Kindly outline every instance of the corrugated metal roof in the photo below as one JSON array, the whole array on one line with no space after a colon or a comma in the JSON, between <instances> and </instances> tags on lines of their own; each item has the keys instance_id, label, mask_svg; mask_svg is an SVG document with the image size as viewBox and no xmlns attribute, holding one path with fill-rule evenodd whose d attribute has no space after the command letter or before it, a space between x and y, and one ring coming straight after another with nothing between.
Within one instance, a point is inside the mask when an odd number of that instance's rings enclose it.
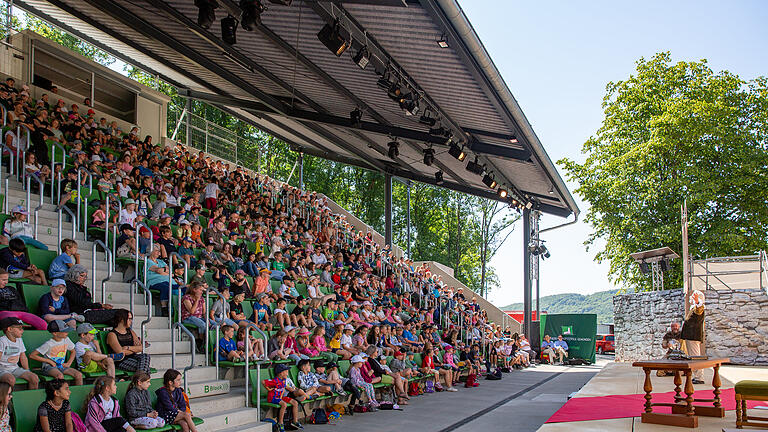
<instances>
[{"instance_id":1,"label":"corrugated metal roof","mask_svg":"<svg viewBox=\"0 0 768 432\"><path fill-rule=\"evenodd\" d=\"M418 116L407 116L377 83L379 71L371 65L363 71L350 60L359 47L366 43L421 92L424 99L433 102L446 127L455 126L454 140L469 143L476 141L495 146L497 150L512 149L531 156L520 160L487 152L478 154L480 161L495 173L497 181L511 185L522 199L534 201L543 211L564 216L578 209L556 170L542 149L518 107L500 109L499 101L508 95L498 95L488 84L499 77L488 77L479 60L466 56L472 41L458 40L467 46L438 47L437 40L447 34L463 33L451 27L456 20L442 12L447 0L422 0L391 6L351 3L337 4L295 1L289 6L266 3L261 29L250 33L238 28L236 45L230 47L221 41L220 21L230 11L237 12L237 1L221 0L214 25L207 31L196 25L198 9L191 0L19 0L16 4L64 27L135 64L196 93L192 95L225 106L244 119L310 153L420 181L434 182L434 173L442 169L447 187L482 196L495 197L478 176L465 171L465 164L448 155L445 145L435 145L436 163L429 167L423 164L424 137L430 128L418 122ZM354 47L337 59L317 38L317 32L337 15L345 33L357 36L365 33L365 41L356 36ZM376 128L358 128L342 121L356 108L364 108L363 120ZM386 156L389 135L398 136L400 155L395 161ZM514 144L505 138L515 134L521 142Z\"/></svg>"}]
</instances>

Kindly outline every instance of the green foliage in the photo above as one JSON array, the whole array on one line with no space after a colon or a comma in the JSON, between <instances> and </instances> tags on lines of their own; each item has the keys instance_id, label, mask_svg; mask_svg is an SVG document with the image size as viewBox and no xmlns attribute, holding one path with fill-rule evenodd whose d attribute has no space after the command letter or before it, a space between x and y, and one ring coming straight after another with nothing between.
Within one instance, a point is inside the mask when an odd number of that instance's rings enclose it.
<instances>
[{"instance_id":1,"label":"green foliage","mask_svg":"<svg viewBox=\"0 0 768 432\"><path fill-rule=\"evenodd\" d=\"M637 290L650 289L650 279L642 275L629 257L629 253L666 246L681 253L680 204L688 200L690 253L695 258L752 254L767 247L768 211L765 191L768 187L768 154L766 150L768 131L768 80L762 77L746 82L728 71L714 73L704 61L672 63L670 53L660 53L649 60L641 59L637 62L637 72L625 80L608 84L603 104L605 116L602 127L582 147L587 160L582 164L566 159L559 161L570 179L579 183L577 191L591 206L585 219L595 228L585 243L589 247L598 239L604 239L607 246L596 254L596 261L609 260L611 278ZM681 260L676 260L666 278L665 288L679 288L682 284Z\"/></svg>"},{"instance_id":2,"label":"green foliage","mask_svg":"<svg viewBox=\"0 0 768 432\"><path fill-rule=\"evenodd\" d=\"M24 28L31 30L53 41L101 64L107 66L115 62L116 59L109 54L90 44L81 40L71 34L66 33L44 21L27 14L25 14L24 23Z\"/></svg>"},{"instance_id":3,"label":"green foliage","mask_svg":"<svg viewBox=\"0 0 768 432\"><path fill-rule=\"evenodd\" d=\"M540 300L541 305L540 311L555 314L576 313L580 314L593 313L597 314L597 323L613 323L613 297L617 292L613 290L608 290L586 295L571 293L553 295L541 297ZM514 303L502 308L504 310L523 310L523 303Z\"/></svg>"}]
</instances>

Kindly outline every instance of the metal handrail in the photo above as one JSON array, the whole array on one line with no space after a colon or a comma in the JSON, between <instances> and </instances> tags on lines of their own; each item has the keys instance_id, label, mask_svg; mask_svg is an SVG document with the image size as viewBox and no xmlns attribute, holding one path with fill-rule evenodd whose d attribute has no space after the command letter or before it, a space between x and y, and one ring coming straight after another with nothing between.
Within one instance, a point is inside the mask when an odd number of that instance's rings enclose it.
<instances>
[{"instance_id":1,"label":"metal handrail","mask_svg":"<svg viewBox=\"0 0 768 432\"><path fill-rule=\"evenodd\" d=\"M77 201L76 205L78 217L78 224L80 221L79 217L81 213L80 211L81 207L80 202L84 201L85 215L83 219L82 229L87 238L87 215L88 199L92 193L93 189L92 174L85 168L81 166L78 168L77 175ZM84 172L87 176L89 183L89 190L88 195L83 201L82 197L82 181L81 172ZM78 226L78 230L81 228Z\"/></svg>"},{"instance_id":2,"label":"metal handrail","mask_svg":"<svg viewBox=\"0 0 768 432\"><path fill-rule=\"evenodd\" d=\"M38 229L38 222L39 218L38 214L39 210L43 208L44 184L37 175L33 173L27 175L26 179L27 191L26 197L27 199L27 205L29 206L31 202L31 182L33 178L38 183L39 187L39 203L37 207L33 210L35 219L34 224L34 238L37 239ZM6 195L6 201L8 198Z\"/></svg>"},{"instance_id":3,"label":"metal handrail","mask_svg":"<svg viewBox=\"0 0 768 432\"><path fill-rule=\"evenodd\" d=\"M135 279L139 280L138 279L139 248L139 232L141 227L146 228L150 233L150 244L148 249L144 255L143 283L143 285L146 285L147 267L147 257L151 252L154 245L151 229L147 225L142 222L136 222L135 238L136 242L135 257Z\"/></svg>"},{"instance_id":4,"label":"metal handrail","mask_svg":"<svg viewBox=\"0 0 768 432\"><path fill-rule=\"evenodd\" d=\"M50 169L51 175L51 204L55 204L55 201L57 194L55 193L57 189L60 195L60 183L55 181L55 168L56 148L59 148L61 150L62 158L62 167L61 172L65 171L66 163L66 152L65 148L56 141L52 141L53 145L51 149L51 165Z\"/></svg>"},{"instance_id":5,"label":"metal handrail","mask_svg":"<svg viewBox=\"0 0 768 432\"><path fill-rule=\"evenodd\" d=\"M122 201L117 199L118 207L116 221L112 228L113 237L112 248L113 256L117 257L116 256L116 242L118 231L119 222L120 214L122 211ZM107 193L106 200L106 212L105 239L107 239L109 234L108 223L110 211L109 200L109 193ZM110 243L105 240L106 245ZM138 241L136 245L138 251Z\"/></svg>"},{"instance_id":6,"label":"metal handrail","mask_svg":"<svg viewBox=\"0 0 768 432\"><path fill-rule=\"evenodd\" d=\"M94 240L92 250L92 295L95 299L96 287L96 261L97 247L101 247L105 252L105 256L107 264L108 276L101 281L102 298L102 302L104 302L106 298L106 282L109 281L112 276L112 269L111 262L114 260L109 249L106 244L99 240Z\"/></svg>"},{"instance_id":7,"label":"metal handrail","mask_svg":"<svg viewBox=\"0 0 768 432\"><path fill-rule=\"evenodd\" d=\"M190 366L184 368L183 371L184 389L187 390L187 377L186 375L187 371L195 366L195 338L192 332L179 322L176 322L172 328L176 327L180 329L181 332L185 333L189 336L191 353L191 362ZM175 339L172 338L171 342L172 346L172 369L176 369L175 365L176 355Z\"/></svg>"},{"instance_id":8,"label":"metal handrail","mask_svg":"<svg viewBox=\"0 0 768 432\"><path fill-rule=\"evenodd\" d=\"M145 296L147 307L147 318L141 322L141 328L142 340L146 339L146 335L145 326L152 321L153 314L153 309L152 294L150 290L146 286L146 285L137 279L132 280L132 285L130 293L130 299L131 313L133 316L133 292L136 287L140 286L142 289Z\"/></svg>"},{"instance_id":9,"label":"metal handrail","mask_svg":"<svg viewBox=\"0 0 768 432\"><path fill-rule=\"evenodd\" d=\"M4 184L4 207L3 212L8 215L9 199L9 180L14 174L14 152L6 145L2 143L2 148L0 151L0 173L2 170L2 155L3 151L8 151L10 160L9 161L8 170L7 174L2 177Z\"/></svg>"},{"instance_id":10,"label":"metal handrail","mask_svg":"<svg viewBox=\"0 0 768 432\"><path fill-rule=\"evenodd\" d=\"M172 306L173 302L172 293L173 295L173 257L175 256L183 263L184 269L184 285L187 285L187 279L188 267L186 262L178 252L173 252L168 255L169 267L169 305L168 310L169 326L171 330L173 330L172 319L173 310ZM177 309L178 317L178 323L181 323L181 290L177 296L178 310ZM171 336L173 339L173 331L171 332Z\"/></svg>"},{"instance_id":11,"label":"metal handrail","mask_svg":"<svg viewBox=\"0 0 768 432\"><path fill-rule=\"evenodd\" d=\"M72 234L71 239L76 241L76 217L74 213L69 208L64 205L56 208L58 219L57 249L57 251L60 255L61 251L62 231L62 212L67 212L72 218L72 225L71 223L72 230Z\"/></svg>"},{"instance_id":12,"label":"metal handrail","mask_svg":"<svg viewBox=\"0 0 768 432\"><path fill-rule=\"evenodd\" d=\"M31 130L25 125L20 122L17 126L17 138L19 145L19 149L22 153L22 157L19 159L17 159L17 174L21 174L22 187L26 186L26 171L25 167L26 159L26 154L29 149L30 140L31 134ZM22 148L21 133L22 127L25 132L25 144Z\"/></svg>"}]
</instances>

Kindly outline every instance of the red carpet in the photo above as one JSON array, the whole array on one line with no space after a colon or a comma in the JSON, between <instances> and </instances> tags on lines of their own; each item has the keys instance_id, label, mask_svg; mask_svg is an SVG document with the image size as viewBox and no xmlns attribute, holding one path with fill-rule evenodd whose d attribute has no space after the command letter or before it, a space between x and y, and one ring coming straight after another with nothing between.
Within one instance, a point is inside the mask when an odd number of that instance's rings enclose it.
<instances>
[{"instance_id":1,"label":"red carpet","mask_svg":"<svg viewBox=\"0 0 768 432\"><path fill-rule=\"evenodd\" d=\"M616 395L597 397L572 398L552 416L546 422L548 423L582 421L634 417L640 416L644 412L645 394L631 394L629 395ZM727 410L735 410L735 395L733 387L726 389L721 389L721 404ZM674 392L666 393L653 393L652 403L673 403ZM694 393L694 398L710 399L714 396L711 390L701 390ZM767 406L768 402L748 401L748 408L760 405ZM669 413L672 408L666 407L654 407L654 412ZM708 403L699 403L700 406Z\"/></svg>"}]
</instances>

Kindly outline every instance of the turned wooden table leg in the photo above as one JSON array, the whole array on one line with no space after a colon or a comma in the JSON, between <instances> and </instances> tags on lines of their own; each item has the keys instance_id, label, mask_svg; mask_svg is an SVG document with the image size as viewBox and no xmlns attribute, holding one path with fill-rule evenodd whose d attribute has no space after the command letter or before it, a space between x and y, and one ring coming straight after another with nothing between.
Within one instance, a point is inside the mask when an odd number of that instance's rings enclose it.
<instances>
[{"instance_id":1,"label":"turned wooden table leg","mask_svg":"<svg viewBox=\"0 0 768 432\"><path fill-rule=\"evenodd\" d=\"M693 405L694 397L693 398L694 388L692 382L692 371L689 369L685 371L686 379L685 386L684 390L687 396L685 400L686 402L686 409L687 407L686 415L690 417L694 415L694 409Z\"/></svg>"},{"instance_id":2,"label":"turned wooden table leg","mask_svg":"<svg viewBox=\"0 0 768 432\"><path fill-rule=\"evenodd\" d=\"M652 395L651 396L652 389L651 374L651 370L647 368L644 368L645 375L644 388L645 393L646 391L645 398L646 399L645 406L645 413L652 413L652 407L651 403Z\"/></svg>"},{"instance_id":3,"label":"turned wooden table leg","mask_svg":"<svg viewBox=\"0 0 768 432\"><path fill-rule=\"evenodd\" d=\"M681 386L682 382L681 375L679 370L675 370L674 373L675 395L675 403L678 403L681 399Z\"/></svg>"},{"instance_id":4,"label":"turned wooden table leg","mask_svg":"<svg viewBox=\"0 0 768 432\"><path fill-rule=\"evenodd\" d=\"M721 391L720 392L721 381L719 375L719 369L720 365L714 365L714 374L712 384L714 388L713 392L714 396L714 407L719 408L721 407L721 401L720 397Z\"/></svg>"},{"instance_id":5,"label":"turned wooden table leg","mask_svg":"<svg viewBox=\"0 0 768 432\"><path fill-rule=\"evenodd\" d=\"M735 395L736 401L736 418L737 418L736 422L737 428L741 428L742 424L742 418L741 403L742 401L739 394Z\"/></svg>"}]
</instances>

